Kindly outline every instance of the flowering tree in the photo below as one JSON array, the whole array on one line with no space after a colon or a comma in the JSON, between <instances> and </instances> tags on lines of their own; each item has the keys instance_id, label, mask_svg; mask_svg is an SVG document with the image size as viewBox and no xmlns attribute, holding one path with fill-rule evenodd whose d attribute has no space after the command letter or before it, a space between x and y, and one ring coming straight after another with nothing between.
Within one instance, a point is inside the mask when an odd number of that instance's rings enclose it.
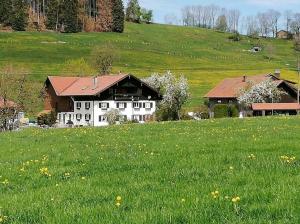
<instances>
[{"instance_id":1,"label":"flowering tree","mask_svg":"<svg viewBox=\"0 0 300 224\"><path fill-rule=\"evenodd\" d=\"M285 92L279 89L275 82L270 79L268 79L256 85L249 83L249 87L244 89L241 89L240 92L238 99L239 104L248 107L253 103L267 103L278 102L282 99L281 98L283 94L284 96Z\"/></svg>"},{"instance_id":2,"label":"flowering tree","mask_svg":"<svg viewBox=\"0 0 300 224\"><path fill-rule=\"evenodd\" d=\"M143 80L145 82L150 86L158 90L163 97L163 99L158 108L162 110L168 115L168 119L176 119L174 120L180 119L180 111L185 102L188 100L189 94L189 88L187 80L183 75L177 78L169 71L162 75L155 74Z\"/></svg>"},{"instance_id":3,"label":"flowering tree","mask_svg":"<svg viewBox=\"0 0 300 224\"><path fill-rule=\"evenodd\" d=\"M106 113L105 116L107 118L107 122L109 123L109 125L117 124L116 123L120 116L120 114L119 110L115 109L112 109Z\"/></svg>"}]
</instances>

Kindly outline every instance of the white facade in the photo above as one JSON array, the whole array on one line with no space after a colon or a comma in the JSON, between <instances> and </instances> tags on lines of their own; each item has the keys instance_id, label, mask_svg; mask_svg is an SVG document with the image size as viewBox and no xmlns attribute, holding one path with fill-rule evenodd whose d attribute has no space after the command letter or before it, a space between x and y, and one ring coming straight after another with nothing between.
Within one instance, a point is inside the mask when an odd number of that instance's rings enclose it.
<instances>
[{"instance_id":1,"label":"white facade","mask_svg":"<svg viewBox=\"0 0 300 224\"><path fill-rule=\"evenodd\" d=\"M57 118L60 125L67 125L69 121L72 121L73 125L78 126L104 126L108 125L105 115L109 110L114 109L118 109L123 119L130 121L135 120L141 123L143 123L148 119L155 113L156 109L156 101L74 101L74 112L63 112L59 113Z\"/></svg>"}]
</instances>

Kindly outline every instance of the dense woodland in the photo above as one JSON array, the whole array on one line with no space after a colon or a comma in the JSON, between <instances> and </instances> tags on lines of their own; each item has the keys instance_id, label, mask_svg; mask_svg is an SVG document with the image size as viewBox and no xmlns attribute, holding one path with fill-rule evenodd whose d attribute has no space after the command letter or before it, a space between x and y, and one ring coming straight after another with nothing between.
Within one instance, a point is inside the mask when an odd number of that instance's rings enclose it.
<instances>
[{"instance_id":1,"label":"dense woodland","mask_svg":"<svg viewBox=\"0 0 300 224\"><path fill-rule=\"evenodd\" d=\"M123 32L124 28L124 21L125 17L124 12L124 8L122 0L1 0L0 9L0 23L4 27L10 27L15 30L20 31L29 30L27 31L37 30L41 31L46 30L51 30L63 32L78 32L82 31L91 32Z\"/></svg>"}]
</instances>

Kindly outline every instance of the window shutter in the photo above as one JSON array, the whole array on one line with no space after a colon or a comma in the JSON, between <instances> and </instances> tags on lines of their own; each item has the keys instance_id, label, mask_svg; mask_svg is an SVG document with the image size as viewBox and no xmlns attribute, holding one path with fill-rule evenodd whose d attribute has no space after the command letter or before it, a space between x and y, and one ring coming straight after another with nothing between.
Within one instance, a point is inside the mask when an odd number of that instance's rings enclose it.
<instances>
[{"instance_id":1,"label":"window shutter","mask_svg":"<svg viewBox=\"0 0 300 224\"><path fill-rule=\"evenodd\" d=\"M142 108L142 103L139 103L139 108Z\"/></svg>"},{"instance_id":2,"label":"window shutter","mask_svg":"<svg viewBox=\"0 0 300 224\"><path fill-rule=\"evenodd\" d=\"M139 115L139 121L142 121L142 117L143 119L142 115Z\"/></svg>"},{"instance_id":3,"label":"window shutter","mask_svg":"<svg viewBox=\"0 0 300 224\"><path fill-rule=\"evenodd\" d=\"M117 103L117 108L119 108L119 103Z\"/></svg>"},{"instance_id":4,"label":"window shutter","mask_svg":"<svg viewBox=\"0 0 300 224\"><path fill-rule=\"evenodd\" d=\"M153 108L153 103L150 103L150 107Z\"/></svg>"},{"instance_id":5,"label":"window shutter","mask_svg":"<svg viewBox=\"0 0 300 224\"><path fill-rule=\"evenodd\" d=\"M124 108L127 108L127 103L124 103Z\"/></svg>"},{"instance_id":6,"label":"window shutter","mask_svg":"<svg viewBox=\"0 0 300 224\"><path fill-rule=\"evenodd\" d=\"M107 108L109 108L109 103L107 103Z\"/></svg>"},{"instance_id":7,"label":"window shutter","mask_svg":"<svg viewBox=\"0 0 300 224\"><path fill-rule=\"evenodd\" d=\"M143 103L143 108L145 108L145 103Z\"/></svg>"}]
</instances>

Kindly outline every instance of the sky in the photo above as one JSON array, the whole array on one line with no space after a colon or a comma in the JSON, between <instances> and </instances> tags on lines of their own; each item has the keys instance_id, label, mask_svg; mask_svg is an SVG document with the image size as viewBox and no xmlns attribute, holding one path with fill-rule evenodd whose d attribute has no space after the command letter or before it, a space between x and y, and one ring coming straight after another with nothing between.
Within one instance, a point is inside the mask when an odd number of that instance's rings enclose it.
<instances>
[{"instance_id":1,"label":"sky","mask_svg":"<svg viewBox=\"0 0 300 224\"><path fill-rule=\"evenodd\" d=\"M254 15L258 12L270 9L274 9L283 12L286 10L292 10L295 12L300 12L300 0L139 0L140 5L146 8L154 10L154 22L160 23L164 23L164 19L166 14L175 14L180 20L181 16L181 10L184 6L191 5L204 5L215 4L228 9L240 9L242 16Z\"/></svg>"}]
</instances>

